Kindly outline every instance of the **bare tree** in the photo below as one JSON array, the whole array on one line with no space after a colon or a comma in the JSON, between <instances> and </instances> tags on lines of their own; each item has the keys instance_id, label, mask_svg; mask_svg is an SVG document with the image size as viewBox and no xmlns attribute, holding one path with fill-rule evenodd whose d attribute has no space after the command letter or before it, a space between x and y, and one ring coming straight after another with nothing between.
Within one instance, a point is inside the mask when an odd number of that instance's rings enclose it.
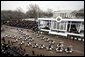
<instances>
[{"instance_id":1,"label":"bare tree","mask_svg":"<svg viewBox=\"0 0 85 57\"><path fill-rule=\"evenodd\" d=\"M47 9L47 11L48 17L52 17L53 15L52 11L54 10L50 9Z\"/></svg>"},{"instance_id":2,"label":"bare tree","mask_svg":"<svg viewBox=\"0 0 85 57\"><path fill-rule=\"evenodd\" d=\"M39 16L40 9L39 6L36 4L29 4L28 11L27 11L30 16L30 17L35 18L35 21Z\"/></svg>"},{"instance_id":3,"label":"bare tree","mask_svg":"<svg viewBox=\"0 0 85 57\"><path fill-rule=\"evenodd\" d=\"M23 13L23 9L20 7L18 7L16 11L18 12L16 13L19 13L17 17L24 18L25 18L25 14Z\"/></svg>"},{"instance_id":4,"label":"bare tree","mask_svg":"<svg viewBox=\"0 0 85 57\"><path fill-rule=\"evenodd\" d=\"M74 18L84 18L84 8L81 9L77 11L73 11L71 14L74 16L76 17Z\"/></svg>"}]
</instances>

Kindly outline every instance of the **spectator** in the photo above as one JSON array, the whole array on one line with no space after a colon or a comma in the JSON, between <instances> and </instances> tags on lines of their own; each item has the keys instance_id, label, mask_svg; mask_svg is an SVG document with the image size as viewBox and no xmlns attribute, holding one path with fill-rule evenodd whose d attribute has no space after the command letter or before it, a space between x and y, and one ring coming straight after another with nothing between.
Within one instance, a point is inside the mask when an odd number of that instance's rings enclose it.
<instances>
[{"instance_id":1,"label":"spectator","mask_svg":"<svg viewBox=\"0 0 85 57\"><path fill-rule=\"evenodd\" d=\"M13 44L13 42L11 41L12 46Z\"/></svg>"},{"instance_id":2,"label":"spectator","mask_svg":"<svg viewBox=\"0 0 85 57\"><path fill-rule=\"evenodd\" d=\"M23 49L24 55L26 51L24 50L26 49Z\"/></svg>"},{"instance_id":3,"label":"spectator","mask_svg":"<svg viewBox=\"0 0 85 57\"><path fill-rule=\"evenodd\" d=\"M20 48L22 51L22 46L20 44Z\"/></svg>"},{"instance_id":4,"label":"spectator","mask_svg":"<svg viewBox=\"0 0 85 57\"><path fill-rule=\"evenodd\" d=\"M32 51L32 54L35 55L34 51Z\"/></svg>"},{"instance_id":5,"label":"spectator","mask_svg":"<svg viewBox=\"0 0 85 57\"><path fill-rule=\"evenodd\" d=\"M5 38L4 37L2 38L3 42L5 42Z\"/></svg>"},{"instance_id":6,"label":"spectator","mask_svg":"<svg viewBox=\"0 0 85 57\"><path fill-rule=\"evenodd\" d=\"M8 44L10 44L10 40L8 40Z\"/></svg>"}]
</instances>

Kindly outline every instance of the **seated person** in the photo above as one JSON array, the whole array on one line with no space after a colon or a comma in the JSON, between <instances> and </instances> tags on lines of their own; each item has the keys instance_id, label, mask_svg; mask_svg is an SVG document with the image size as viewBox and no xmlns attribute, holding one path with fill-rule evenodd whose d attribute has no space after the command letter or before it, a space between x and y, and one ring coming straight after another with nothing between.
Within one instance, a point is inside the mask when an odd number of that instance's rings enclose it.
<instances>
[{"instance_id":1,"label":"seated person","mask_svg":"<svg viewBox=\"0 0 85 57\"><path fill-rule=\"evenodd\" d=\"M66 53L72 53L73 51L72 47L70 46L68 46L65 50Z\"/></svg>"},{"instance_id":2,"label":"seated person","mask_svg":"<svg viewBox=\"0 0 85 57\"><path fill-rule=\"evenodd\" d=\"M63 50L63 48L61 47L57 47L56 50L58 52L62 52Z\"/></svg>"}]
</instances>

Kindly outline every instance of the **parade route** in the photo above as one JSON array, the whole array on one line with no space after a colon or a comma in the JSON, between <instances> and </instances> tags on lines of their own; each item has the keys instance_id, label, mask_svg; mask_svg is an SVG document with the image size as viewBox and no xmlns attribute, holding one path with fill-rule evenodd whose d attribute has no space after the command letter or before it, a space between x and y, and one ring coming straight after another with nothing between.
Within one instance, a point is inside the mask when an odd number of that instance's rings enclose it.
<instances>
[{"instance_id":1,"label":"parade route","mask_svg":"<svg viewBox=\"0 0 85 57\"><path fill-rule=\"evenodd\" d=\"M84 56L84 42L83 41L79 41L65 38L59 38L58 36L54 35L47 34L46 36L46 34L42 34L43 36L50 39L55 41L55 44L53 45L52 45L54 49L50 51L46 50L46 48L42 49L36 48L31 47L33 46L26 47L25 45L27 44L28 40L24 41L25 43L21 45L22 49L25 49L25 53L28 53L32 55L32 51L34 51L35 54L32 56L37 56L41 54L45 56ZM8 26L4 25L2 25L2 28L4 28L4 30L5 31L1 32L1 37L5 37L3 36L8 35L14 36L15 35L18 40L21 36L23 38L17 41L18 42L13 43L13 45L10 43L11 46L21 47L20 46L18 43L19 43L26 38L24 36L23 34L27 34L28 35L32 38L35 39L30 43L34 44L32 43L43 44L46 46L50 45L48 44L50 43L43 41L45 40L41 40L41 38L37 38L36 33L33 33L35 32L29 29L25 29L21 28ZM60 41L65 42L63 43L65 47L71 45L72 45L73 51L72 53L68 54L64 51L61 53L57 53L55 50L57 42L58 44ZM9 40L10 42L15 40L16 39L11 38L5 38L5 40L6 42L4 43L8 43ZM19 32L19 30L21 30L22 29L23 33ZM3 42L2 39L1 42Z\"/></svg>"}]
</instances>

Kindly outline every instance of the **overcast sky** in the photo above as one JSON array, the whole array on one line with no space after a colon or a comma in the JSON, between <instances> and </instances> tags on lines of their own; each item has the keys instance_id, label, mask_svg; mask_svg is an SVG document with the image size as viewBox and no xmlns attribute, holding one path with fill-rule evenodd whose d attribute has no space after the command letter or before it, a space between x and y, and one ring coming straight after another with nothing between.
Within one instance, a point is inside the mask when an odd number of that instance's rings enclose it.
<instances>
[{"instance_id":1,"label":"overcast sky","mask_svg":"<svg viewBox=\"0 0 85 57\"><path fill-rule=\"evenodd\" d=\"M20 7L24 10L22 11L25 12L27 11L27 6L29 6L29 4L35 4L39 5L40 9L43 9L41 10L46 11L48 9L52 9L53 11L62 10L78 10L82 8L84 8L84 1L1 1L1 10L15 10Z\"/></svg>"}]
</instances>

